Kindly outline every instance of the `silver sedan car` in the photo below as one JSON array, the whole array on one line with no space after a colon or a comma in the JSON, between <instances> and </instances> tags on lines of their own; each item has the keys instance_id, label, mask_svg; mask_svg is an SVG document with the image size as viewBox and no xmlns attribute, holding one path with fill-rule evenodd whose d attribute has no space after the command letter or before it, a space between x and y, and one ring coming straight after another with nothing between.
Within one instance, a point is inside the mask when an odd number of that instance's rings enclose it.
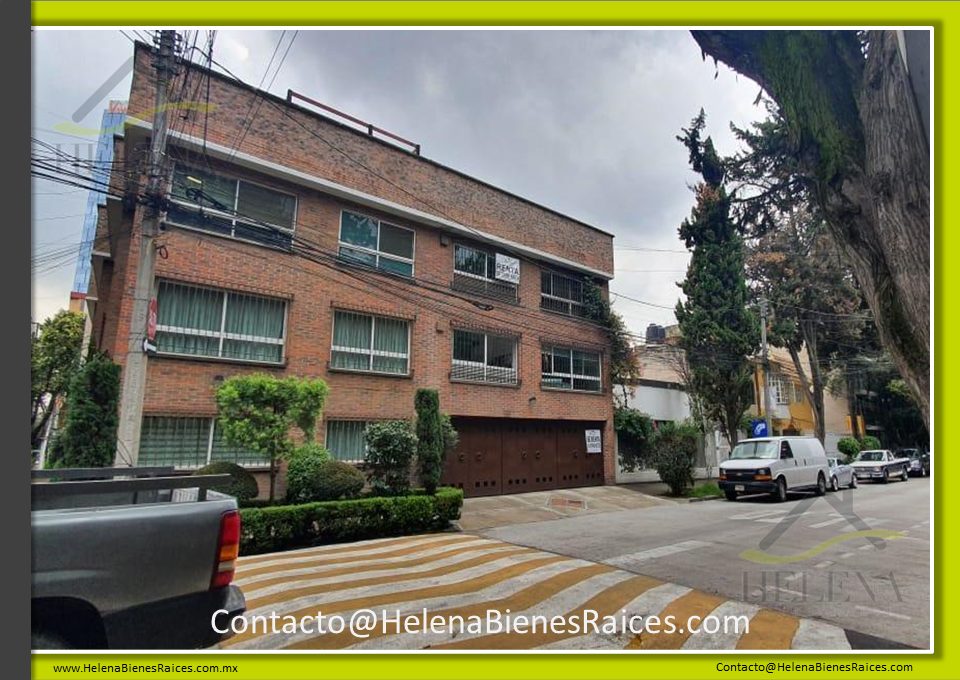
<instances>
[{"instance_id":1,"label":"silver sedan car","mask_svg":"<svg viewBox=\"0 0 960 680\"><path fill-rule=\"evenodd\" d=\"M830 469L830 478L828 486L831 491L837 491L844 487L848 487L852 489L857 488L857 480L852 467L843 463L837 457L828 457L828 462Z\"/></svg>"}]
</instances>

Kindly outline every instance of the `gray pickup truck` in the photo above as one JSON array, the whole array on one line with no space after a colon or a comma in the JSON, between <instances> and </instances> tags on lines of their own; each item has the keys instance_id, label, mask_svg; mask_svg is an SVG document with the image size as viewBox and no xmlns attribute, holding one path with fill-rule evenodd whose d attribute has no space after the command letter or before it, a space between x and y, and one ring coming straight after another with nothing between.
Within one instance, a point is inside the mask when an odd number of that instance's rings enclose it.
<instances>
[{"instance_id":1,"label":"gray pickup truck","mask_svg":"<svg viewBox=\"0 0 960 680\"><path fill-rule=\"evenodd\" d=\"M223 630L246 609L241 589L231 584L235 561L239 550L240 520L235 498L209 489L228 480L228 475L174 476L172 468L112 468L34 471L32 483L32 648L39 649L193 649L211 646L227 636L216 633L212 624L216 612L216 628Z\"/></svg>"}]
</instances>

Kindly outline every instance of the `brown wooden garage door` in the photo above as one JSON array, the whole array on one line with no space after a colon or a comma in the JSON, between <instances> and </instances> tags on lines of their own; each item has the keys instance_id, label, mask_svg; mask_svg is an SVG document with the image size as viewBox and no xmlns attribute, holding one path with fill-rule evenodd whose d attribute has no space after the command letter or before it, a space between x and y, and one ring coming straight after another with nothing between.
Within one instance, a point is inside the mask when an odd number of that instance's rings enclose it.
<instances>
[{"instance_id":1,"label":"brown wooden garage door","mask_svg":"<svg viewBox=\"0 0 960 680\"><path fill-rule=\"evenodd\" d=\"M459 434L459 446L447 456L441 484L463 489L465 496L471 497L603 484L603 454L586 454L585 429L603 429L603 423L587 422L504 419L454 418L454 424Z\"/></svg>"}]
</instances>

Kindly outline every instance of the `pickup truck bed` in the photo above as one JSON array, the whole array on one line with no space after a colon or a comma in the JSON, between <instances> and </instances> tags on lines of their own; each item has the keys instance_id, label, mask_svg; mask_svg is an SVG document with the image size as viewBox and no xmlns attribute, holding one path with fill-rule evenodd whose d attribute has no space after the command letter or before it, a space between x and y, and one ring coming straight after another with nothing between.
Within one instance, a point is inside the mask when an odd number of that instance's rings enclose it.
<instances>
[{"instance_id":1,"label":"pickup truck bed","mask_svg":"<svg viewBox=\"0 0 960 680\"><path fill-rule=\"evenodd\" d=\"M221 629L246 608L241 590L230 584L212 587L213 574L218 568L223 518L237 511L236 499L208 489L211 484L223 481L224 476L116 478L121 474L137 475L136 469L101 470L111 479L38 483L33 484L32 540L32 606L35 644L57 647L140 649L183 649L207 647L223 639L211 626L211 615L222 608L230 612L217 622Z\"/></svg>"}]
</instances>

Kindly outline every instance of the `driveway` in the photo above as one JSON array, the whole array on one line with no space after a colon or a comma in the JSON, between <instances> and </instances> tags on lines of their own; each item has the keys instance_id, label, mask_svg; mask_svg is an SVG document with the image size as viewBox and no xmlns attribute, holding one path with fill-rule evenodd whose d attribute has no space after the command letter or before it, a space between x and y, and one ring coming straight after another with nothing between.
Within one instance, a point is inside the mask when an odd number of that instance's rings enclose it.
<instances>
[{"instance_id":1,"label":"driveway","mask_svg":"<svg viewBox=\"0 0 960 680\"><path fill-rule=\"evenodd\" d=\"M599 486L574 489L567 489L465 499L459 525L465 531L476 531L512 525L631 510L637 510L675 504L674 502L622 486Z\"/></svg>"},{"instance_id":2,"label":"driveway","mask_svg":"<svg viewBox=\"0 0 960 680\"><path fill-rule=\"evenodd\" d=\"M800 617L675 583L672 579L640 575L616 566L469 534L447 533L371 541L240 558L236 581L246 594L249 628L219 646L229 649L380 649L384 650L577 649L619 650L694 649L810 649L833 650L892 648L896 645L813 619ZM585 616L622 618L655 616L676 621L675 629L637 635L620 625L602 630L546 627L552 617L583 621ZM488 626L463 629L472 616L485 617L490 609L517 619L520 615L543 617L535 632L498 631ZM376 629L362 632L366 639L351 633L348 621L359 611L376 612ZM281 629L287 615L299 622L320 612L326 617L325 630ZM706 628L707 615L718 617L715 634L696 634L688 627L691 617ZM601 522L616 512L542 523L553 528L585 520ZM265 630L267 618L274 614L280 622L276 630ZM423 613L428 614L434 630L422 630ZM347 625L342 631L334 621L339 615ZM645 518L650 511L626 511Z\"/></svg>"},{"instance_id":3,"label":"driveway","mask_svg":"<svg viewBox=\"0 0 960 680\"><path fill-rule=\"evenodd\" d=\"M721 597L771 608L798 617L811 617L853 630L927 649L930 643L930 480L921 478L887 485L864 483L855 491L827 495L835 501L850 498L851 506L836 508L823 498L792 497L782 505L759 497L741 499L736 502L666 503L651 507L479 530L481 536L613 566L629 572L671 581ZM850 525L845 517L851 510L872 530L890 530L903 535L893 541L846 536L862 528ZM805 559L780 564L758 563L739 557L745 550L759 550L763 539L770 542L763 551L780 558L815 552ZM785 525L780 522L811 501L813 505L778 536Z\"/></svg>"}]
</instances>

